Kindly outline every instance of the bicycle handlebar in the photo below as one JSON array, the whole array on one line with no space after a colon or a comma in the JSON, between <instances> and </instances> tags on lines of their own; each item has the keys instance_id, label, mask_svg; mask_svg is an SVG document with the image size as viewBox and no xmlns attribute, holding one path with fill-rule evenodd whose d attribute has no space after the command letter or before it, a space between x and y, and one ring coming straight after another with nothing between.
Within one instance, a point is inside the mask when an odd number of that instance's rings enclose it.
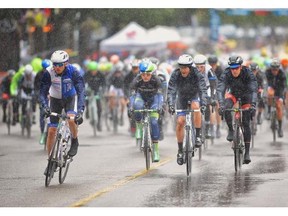
<instances>
[{"instance_id":1,"label":"bicycle handlebar","mask_svg":"<svg viewBox=\"0 0 288 216\"><path fill-rule=\"evenodd\" d=\"M141 109L137 110L133 110L133 112L158 112L158 110L156 109Z\"/></svg>"},{"instance_id":2,"label":"bicycle handlebar","mask_svg":"<svg viewBox=\"0 0 288 216\"><path fill-rule=\"evenodd\" d=\"M67 116L67 114L60 114L55 112L51 112L50 115L50 116L54 116L58 117L62 119L69 119L74 120L75 118L75 116Z\"/></svg>"},{"instance_id":3,"label":"bicycle handlebar","mask_svg":"<svg viewBox=\"0 0 288 216\"><path fill-rule=\"evenodd\" d=\"M199 109L193 109L195 110L191 109L192 110L186 109L176 109L175 111L176 113L183 112L201 112L201 110Z\"/></svg>"}]
</instances>

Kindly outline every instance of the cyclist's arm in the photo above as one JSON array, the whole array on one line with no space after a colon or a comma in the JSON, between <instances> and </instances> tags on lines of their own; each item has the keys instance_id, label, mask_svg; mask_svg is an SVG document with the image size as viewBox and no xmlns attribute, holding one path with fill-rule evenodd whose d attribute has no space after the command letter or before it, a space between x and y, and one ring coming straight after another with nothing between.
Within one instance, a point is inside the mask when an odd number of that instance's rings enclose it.
<instances>
[{"instance_id":1,"label":"cyclist's arm","mask_svg":"<svg viewBox=\"0 0 288 216\"><path fill-rule=\"evenodd\" d=\"M216 91L217 97L219 104L223 104L224 102L224 95L227 87L226 84L226 76L227 72L225 70L220 77L219 81L218 79L217 87Z\"/></svg>"},{"instance_id":2,"label":"cyclist's arm","mask_svg":"<svg viewBox=\"0 0 288 216\"><path fill-rule=\"evenodd\" d=\"M167 93L167 102L169 106L174 106L176 98L177 88L177 77L178 71L176 70L173 72L172 73L168 84Z\"/></svg>"},{"instance_id":3,"label":"cyclist's arm","mask_svg":"<svg viewBox=\"0 0 288 216\"><path fill-rule=\"evenodd\" d=\"M208 98L207 91L207 87L204 75L202 73L198 72L197 71L198 80L199 80L198 84L199 88L199 93L201 104L202 105L206 106L207 104L207 96Z\"/></svg>"},{"instance_id":4,"label":"cyclist's arm","mask_svg":"<svg viewBox=\"0 0 288 216\"><path fill-rule=\"evenodd\" d=\"M48 105L48 99L49 89L51 85L51 78L49 72L45 71L41 80L40 85L40 93L39 102L42 106L43 107L47 107Z\"/></svg>"},{"instance_id":5,"label":"cyclist's arm","mask_svg":"<svg viewBox=\"0 0 288 216\"><path fill-rule=\"evenodd\" d=\"M256 104L257 100L258 86L257 80L252 71L249 71L248 76L249 74L250 81L248 85L249 88L252 94L252 99L251 103L254 104L252 103Z\"/></svg>"},{"instance_id":6,"label":"cyclist's arm","mask_svg":"<svg viewBox=\"0 0 288 216\"><path fill-rule=\"evenodd\" d=\"M84 79L77 70L74 74L73 72L73 80L74 86L76 90L77 94L77 112L83 112L85 108L85 96L86 98L85 91L85 86Z\"/></svg>"}]
</instances>

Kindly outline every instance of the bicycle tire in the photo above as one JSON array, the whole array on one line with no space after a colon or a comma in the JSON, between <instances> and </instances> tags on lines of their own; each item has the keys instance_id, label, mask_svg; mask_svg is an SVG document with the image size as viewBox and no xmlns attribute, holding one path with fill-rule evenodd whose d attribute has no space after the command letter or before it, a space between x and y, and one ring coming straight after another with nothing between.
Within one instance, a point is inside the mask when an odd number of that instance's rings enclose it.
<instances>
[{"instance_id":1,"label":"bicycle tire","mask_svg":"<svg viewBox=\"0 0 288 216\"><path fill-rule=\"evenodd\" d=\"M54 160L53 162L51 158L50 160L49 158L47 166L47 171L45 179L45 186L47 187L49 186L52 179L54 175L55 167L56 164Z\"/></svg>"},{"instance_id":2,"label":"bicycle tire","mask_svg":"<svg viewBox=\"0 0 288 216\"><path fill-rule=\"evenodd\" d=\"M91 115L90 113L91 117L91 123L93 130L93 136L95 137L97 134L97 119L96 121L97 116L93 116L95 115L94 111L94 107L92 107L90 111Z\"/></svg>"},{"instance_id":3,"label":"bicycle tire","mask_svg":"<svg viewBox=\"0 0 288 216\"><path fill-rule=\"evenodd\" d=\"M7 110L7 119L6 123L7 125L8 135L12 134L11 133L12 116L13 115L12 111L12 107L11 102L8 101Z\"/></svg>"},{"instance_id":4,"label":"bicycle tire","mask_svg":"<svg viewBox=\"0 0 288 216\"><path fill-rule=\"evenodd\" d=\"M117 111L118 111L117 107L115 108L113 108L112 114L112 118L113 132L116 133L118 132L118 115Z\"/></svg>"},{"instance_id":5,"label":"bicycle tire","mask_svg":"<svg viewBox=\"0 0 288 216\"><path fill-rule=\"evenodd\" d=\"M61 168L60 166L59 173L59 182L60 184L64 183L66 177L68 172L70 163L69 164L68 159L65 155L64 164Z\"/></svg>"},{"instance_id":6,"label":"bicycle tire","mask_svg":"<svg viewBox=\"0 0 288 216\"><path fill-rule=\"evenodd\" d=\"M192 143L191 137L192 137L190 133L190 130L187 130L186 133L186 140L185 138L186 144L186 150L185 154L186 162L186 173L188 178L191 174L192 170L192 150L194 149L191 149L192 144L191 141Z\"/></svg>"},{"instance_id":7,"label":"bicycle tire","mask_svg":"<svg viewBox=\"0 0 288 216\"><path fill-rule=\"evenodd\" d=\"M242 166L241 154L240 150L241 152L240 145L241 147L240 132L240 128L238 127L237 126L235 131L234 146L234 162L235 170L236 172L240 171Z\"/></svg>"},{"instance_id":8,"label":"bicycle tire","mask_svg":"<svg viewBox=\"0 0 288 216\"><path fill-rule=\"evenodd\" d=\"M271 115L271 125L273 136L273 141L275 144L276 140L276 113L274 110Z\"/></svg>"},{"instance_id":9,"label":"bicycle tire","mask_svg":"<svg viewBox=\"0 0 288 216\"><path fill-rule=\"evenodd\" d=\"M144 154L146 166L146 170L149 170L150 168L151 155L150 154L151 152L149 151L151 151L149 147L149 132L147 127L144 127L143 131L143 135L144 149Z\"/></svg>"}]
</instances>

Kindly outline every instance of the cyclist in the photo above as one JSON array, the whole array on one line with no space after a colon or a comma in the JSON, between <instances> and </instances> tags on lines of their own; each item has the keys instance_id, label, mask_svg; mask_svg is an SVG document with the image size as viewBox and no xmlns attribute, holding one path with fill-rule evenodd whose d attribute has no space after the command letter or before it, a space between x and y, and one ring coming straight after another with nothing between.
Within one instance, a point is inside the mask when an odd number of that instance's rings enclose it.
<instances>
[{"instance_id":1,"label":"cyclist","mask_svg":"<svg viewBox=\"0 0 288 216\"><path fill-rule=\"evenodd\" d=\"M15 73L15 70L11 69L7 71L7 76L4 77L1 83L1 89L2 97L3 103L2 101L3 115L2 122L5 123L7 118L6 111L7 105L9 100L11 96L10 91L10 87L12 79Z\"/></svg>"},{"instance_id":2,"label":"cyclist","mask_svg":"<svg viewBox=\"0 0 288 216\"><path fill-rule=\"evenodd\" d=\"M165 117L166 104L167 98L167 92L169 76L165 71L159 69L159 64L160 62L158 58L154 57L149 57L150 60L154 65L155 70L152 72L155 73L157 75L161 82L161 86L163 95L164 97L163 108L163 112L159 113L159 124L160 136L159 140L163 140L164 138L164 134L163 130Z\"/></svg>"},{"instance_id":3,"label":"cyclist","mask_svg":"<svg viewBox=\"0 0 288 216\"><path fill-rule=\"evenodd\" d=\"M278 123L278 135L279 137L283 137L282 123L283 115L283 103L285 91L287 86L285 73L283 71L280 67L280 61L277 59L272 59L272 61L270 65L270 68L265 71L267 82L268 88L267 86L268 107L268 119L270 119L270 115L272 102L272 98L276 96L276 108Z\"/></svg>"},{"instance_id":4,"label":"cyclist","mask_svg":"<svg viewBox=\"0 0 288 216\"><path fill-rule=\"evenodd\" d=\"M108 95L110 96L109 98L108 105L109 103L110 112L112 115L112 111L115 106L119 106L117 104L117 98L119 98L120 106L120 120L119 125L121 125L121 127L124 123L123 115L126 104L126 102L124 98L124 77L123 64L118 63L114 65L114 72L111 72L111 74L109 74L108 81L107 81L109 90Z\"/></svg>"},{"instance_id":5,"label":"cyclist","mask_svg":"<svg viewBox=\"0 0 288 216\"><path fill-rule=\"evenodd\" d=\"M84 75L84 79L88 89L90 90L86 92L93 91L89 93L94 95L94 96L98 95L98 96L102 95L106 87L106 80L104 75L99 71L98 70L98 65L96 61L90 61L87 66L87 71ZM97 111L98 118L97 127L98 131L102 131L101 119L102 111L102 106L101 102L100 97L96 99ZM89 117L89 109L87 109L86 112L87 117ZM88 106L88 100L86 100L86 106Z\"/></svg>"},{"instance_id":6,"label":"cyclist","mask_svg":"<svg viewBox=\"0 0 288 216\"><path fill-rule=\"evenodd\" d=\"M209 64L212 68L212 70L217 77L217 79L218 81L220 77L223 72L224 71L222 66L218 60L217 56L215 55L210 55L208 58L208 62ZM222 122L221 117L218 112L215 112L216 116L216 120L217 124L216 129L216 138L220 138L221 137L221 133L220 129L221 123ZM219 108L219 104L217 99L216 107L217 111ZM216 95L217 97L217 94Z\"/></svg>"},{"instance_id":7,"label":"cyclist","mask_svg":"<svg viewBox=\"0 0 288 216\"><path fill-rule=\"evenodd\" d=\"M69 63L69 56L66 51L60 50L56 50L51 56L51 60L54 66L47 68L49 69L45 72L41 81L40 90L40 102L44 110L46 116L49 116L51 112L55 112L61 114L63 107L68 116L75 116L75 120L69 120L69 126L71 131L72 137L71 142L71 146L67 154L74 157L77 153L79 143L78 142L78 129L76 123L79 125L83 123L83 114L85 106L85 89L83 77L80 74L78 70ZM50 116L50 121L47 139L46 143L48 152L48 156L55 141L58 123L58 117ZM77 97L77 114L74 110L76 95ZM50 108L48 105L48 93L50 96Z\"/></svg>"},{"instance_id":8,"label":"cyclist","mask_svg":"<svg viewBox=\"0 0 288 216\"><path fill-rule=\"evenodd\" d=\"M194 64L195 64L198 71L202 73L205 79L207 90L207 96L208 94L207 103L207 108L205 112L205 134L206 138L216 137L214 136L215 132L214 125L215 127L216 118L215 114L211 112L212 108L212 106L216 107L216 84L217 80L216 76L212 70L211 65L210 67L207 63L206 65L207 60L206 56L202 55L203 54L199 54L194 56Z\"/></svg>"},{"instance_id":9,"label":"cyclist","mask_svg":"<svg viewBox=\"0 0 288 216\"><path fill-rule=\"evenodd\" d=\"M233 139L233 133L232 116L231 112L225 112L225 109L229 109L233 107L237 101L237 99L241 99L243 109L247 108L250 112L243 112L243 117L242 117L244 132L243 131L245 145L244 164L249 164L251 161L249 153L250 147L251 137L251 133L250 122L251 116L254 116L256 112L256 107L257 95L258 87L257 82L255 77L250 69L243 65L243 60L241 56L236 55L229 57L228 63L229 67L226 68L220 78L217 87L217 94L219 105L219 113L221 116L224 115L228 128L228 135L226 139L231 142Z\"/></svg>"},{"instance_id":10,"label":"cyclist","mask_svg":"<svg viewBox=\"0 0 288 216\"><path fill-rule=\"evenodd\" d=\"M155 65L148 59L143 59L139 65L140 74L134 79L131 85L132 94L130 98L130 106L129 110L136 110L143 109L146 103L147 103L150 109L157 109L159 112L162 108L163 104L163 95L161 91L161 81L156 75L152 73L155 69ZM160 158L159 153L159 145L158 143L160 135L159 130L159 121L158 123L159 113L151 113L151 128L152 132L151 133L152 141L154 145L154 162L159 162ZM136 124L139 125L143 114L135 112L135 116Z\"/></svg>"},{"instance_id":11,"label":"cyclist","mask_svg":"<svg viewBox=\"0 0 288 216\"><path fill-rule=\"evenodd\" d=\"M44 73L48 67L52 67L52 63L51 60L47 59L43 59L45 60L42 60L42 70L37 73L35 77L34 84L34 86L36 98L39 98L40 94L40 84ZM45 139L44 129L45 127L45 119L44 121L45 116L43 108L40 103L39 109L40 107L39 119L41 135L39 142L39 144L42 144L43 146Z\"/></svg>"},{"instance_id":12,"label":"cyclist","mask_svg":"<svg viewBox=\"0 0 288 216\"><path fill-rule=\"evenodd\" d=\"M170 114L175 114L175 108L176 96L177 98L177 109L187 109L187 103L190 99L192 101L191 106L192 109L199 109L201 105L201 111L204 115L206 109L207 101L207 89L205 79L203 75L193 65L193 59L190 55L184 54L179 57L177 62L179 67L172 72L168 85L167 97L168 109ZM177 163L182 166L183 163L183 143L184 135L185 113L178 113L177 116L176 135L178 146ZM197 112L194 115L194 123L196 130L196 140L195 147L198 148L202 146L201 139L201 113Z\"/></svg>"},{"instance_id":13,"label":"cyclist","mask_svg":"<svg viewBox=\"0 0 288 216\"><path fill-rule=\"evenodd\" d=\"M140 61L138 59L134 59L131 63L131 67L132 67L131 71L125 76L124 81L124 92L125 98L127 102L127 106L129 106L129 102L128 99L131 94L131 91L130 86L136 76L138 75L139 71L139 65ZM136 123L133 115L130 115L129 110L128 111L128 115L130 123L130 131L132 138L135 134L136 128Z\"/></svg>"},{"instance_id":14,"label":"cyclist","mask_svg":"<svg viewBox=\"0 0 288 216\"><path fill-rule=\"evenodd\" d=\"M249 65L250 70L252 71L256 78L258 86L258 91L257 95L258 101L257 108L257 124L262 124L262 120L261 115L265 107L264 101L262 96L264 87L264 81L262 76L261 73L260 69L257 63L253 62Z\"/></svg>"},{"instance_id":15,"label":"cyclist","mask_svg":"<svg viewBox=\"0 0 288 216\"><path fill-rule=\"evenodd\" d=\"M34 89L34 83L36 74L31 64L27 64L25 67L23 76L21 78L19 81L18 87L19 89L19 95L18 95L21 102L22 108L22 116L26 115L27 99L29 96L32 97L32 106L33 116L32 123L35 124L36 124L36 118L35 114L36 110L36 104L37 100Z\"/></svg>"}]
</instances>

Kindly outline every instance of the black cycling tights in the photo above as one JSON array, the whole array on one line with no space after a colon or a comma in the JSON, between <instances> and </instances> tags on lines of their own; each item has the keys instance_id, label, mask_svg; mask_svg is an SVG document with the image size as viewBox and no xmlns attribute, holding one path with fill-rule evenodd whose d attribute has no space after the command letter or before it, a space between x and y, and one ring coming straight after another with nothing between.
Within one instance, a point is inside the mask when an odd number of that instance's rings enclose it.
<instances>
[{"instance_id":1,"label":"black cycling tights","mask_svg":"<svg viewBox=\"0 0 288 216\"><path fill-rule=\"evenodd\" d=\"M250 117L251 115L249 111L244 111L243 114L242 120L244 132L243 131L244 141L246 143L250 143L251 139L250 119ZM224 117L225 115L225 120L229 129L231 130L233 128L232 123L232 113L230 112L225 112ZM226 99L225 102L225 109L231 109L233 106L233 101L229 99Z\"/></svg>"}]
</instances>

